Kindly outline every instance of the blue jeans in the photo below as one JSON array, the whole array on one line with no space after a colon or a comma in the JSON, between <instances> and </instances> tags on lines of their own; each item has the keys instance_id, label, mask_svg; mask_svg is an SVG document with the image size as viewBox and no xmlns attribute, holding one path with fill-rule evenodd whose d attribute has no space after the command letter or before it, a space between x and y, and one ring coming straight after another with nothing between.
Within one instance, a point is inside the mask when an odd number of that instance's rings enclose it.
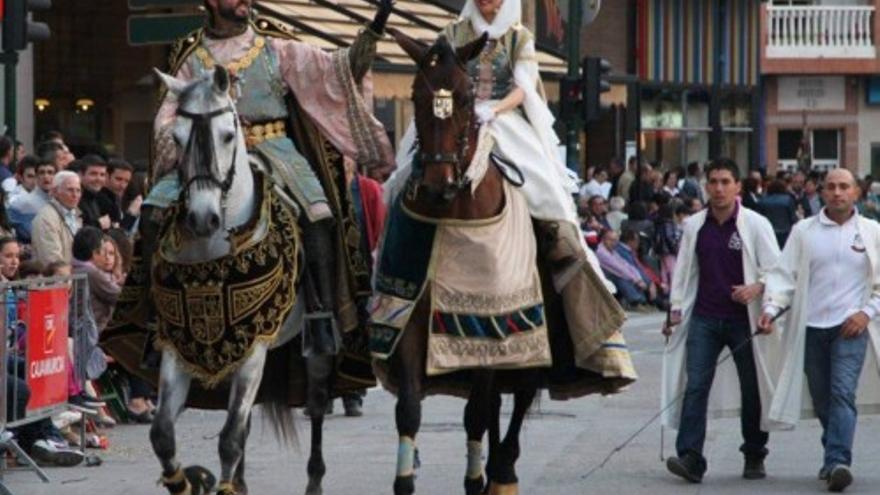
<instances>
[{"instance_id":1,"label":"blue jeans","mask_svg":"<svg viewBox=\"0 0 880 495\"><path fill-rule=\"evenodd\" d=\"M824 467L829 469L840 464L850 466L852 459L852 447L857 417L855 401L858 382L865 358L868 340L868 331L863 332L859 337L848 339L840 336L841 326L823 329L808 327L806 335L805 357L804 368L814 408L823 428L822 443L825 450L824 457Z\"/></svg>"},{"instance_id":2,"label":"blue jeans","mask_svg":"<svg viewBox=\"0 0 880 495\"><path fill-rule=\"evenodd\" d=\"M686 362L687 384L682 406L682 413L676 447L678 455L694 454L699 458L704 471L706 461L702 454L706 435L708 400L719 357L725 346L733 350L739 348L733 356L739 378L742 401L741 430L744 442L739 450L748 458L763 459L767 454L768 433L761 430L761 404L755 363L751 344L747 342L751 333L749 322L717 319L693 315L688 332L686 347L687 355Z\"/></svg>"},{"instance_id":3,"label":"blue jeans","mask_svg":"<svg viewBox=\"0 0 880 495\"><path fill-rule=\"evenodd\" d=\"M620 277L606 272L606 276L613 284L617 288L618 294L626 303L634 305L647 303L647 299L644 291L639 288L632 281L624 279Z\"/></svg>"}]
</instances>

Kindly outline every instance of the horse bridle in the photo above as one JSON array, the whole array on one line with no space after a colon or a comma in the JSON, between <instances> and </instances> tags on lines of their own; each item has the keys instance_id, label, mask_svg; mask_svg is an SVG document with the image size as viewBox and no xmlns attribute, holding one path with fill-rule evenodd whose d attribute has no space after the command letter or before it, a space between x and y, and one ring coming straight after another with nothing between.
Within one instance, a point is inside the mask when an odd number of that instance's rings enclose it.
<instances>
[{"instance_id":1,"label":"horse bridle","mask_svg":"<svg viewBox=\"0 0 880 495\"><path fill-rule=\"evenodd\" d=\"M183 156L188 156L192 153L196 137L200 134L207 136L208 142L202 144L211 150L211 162L207 171L200 171L197 163L195 174L187 180L181 191L181 202L185 204L190 186L202 182L217 186L221 191L221 202L225 205L227 195L232 185L235 174L235 167L238 151L238 141L235 145L230 165L225 176L222 181L217 177L219 171L213 140L213 135L210 131L210 124L212 120L228 113L236 114L231 104L204 114L189 112L179 107L176 112L177 116L183 117L191 120L193 124L184 152ZM237 138L239 131L238 117L234 118L235 126L235 133ZM181 175L183 174L183 167L179 165L178 170Z\"/></svg>"},{"instance_id":2,"label":"horse bridle","mask_svg":"<svg viewBox=\"0 0 880 495\"><path fill-rule=\"evenodd\" d=\"M473 88L467 88L467 100L464 106L465 112L454 112L450 118L457 119L463 114L468 121L463 134L458 136L459 149L455 152L442 152L434 153L419 151L416 156L417 161L420 165L452 163L454 171L454 179L453 186L457 191L469 186L470 181L465 175L465 170L468 164L463 163L467 158L470 144L469 139L470 133L475 120L475 113L473 107ZM435 99L441 90L435 90L421 66L417 72L416 78L421 77ZM420 144L417 137L414 147L418 148ZM438 142L440 136L436 136ZM415 104L415 94L413 100Z\"/></svg>"}]
</instances>

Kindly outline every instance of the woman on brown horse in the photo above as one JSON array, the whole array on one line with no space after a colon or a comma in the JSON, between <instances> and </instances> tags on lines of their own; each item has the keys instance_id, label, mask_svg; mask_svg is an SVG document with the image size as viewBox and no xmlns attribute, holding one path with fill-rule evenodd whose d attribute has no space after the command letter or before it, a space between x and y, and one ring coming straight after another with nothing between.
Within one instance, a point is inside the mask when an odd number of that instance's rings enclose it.
<instances>
[{"instance_id":1,"label":"woman on brown horse","mask_svg":"<svg viewBox=\"0 0 880 495\"><path fill-rule=\"evenodd\" d=\"M378 359L375 368L384 385L398 393L396 416L400 438L395 494L414 493L415 438L420 425L422 396L430 392L468 397L464 420L468 436L468 464L464 487L469 495L483 492L482 439L488 429L490 439L488 463L489 493L517 493L514 464L519 454L518 437L521 424L538 388L547 387L554 398L570 398L598 392L613 393L636 378L624 343L618 332L624 315L607 289L600 271L594 269L574 220L574 207L564 181L567 177L536 126L553 120L540 97L532 36L519 25L498 29L491 17L500 22L519 17L519 0L467 2L462 20L448 29L431 48L395 32L397 41L419 66L413 87L415 121L410 142L400 145L405 160L391 188L390 213L376 276L377 295L371 303L371 350ZM514 393L515 406L506 438L500 439L500 393ZM531 79L514 75L529 72Z\"/></svg>"}]
</instances>

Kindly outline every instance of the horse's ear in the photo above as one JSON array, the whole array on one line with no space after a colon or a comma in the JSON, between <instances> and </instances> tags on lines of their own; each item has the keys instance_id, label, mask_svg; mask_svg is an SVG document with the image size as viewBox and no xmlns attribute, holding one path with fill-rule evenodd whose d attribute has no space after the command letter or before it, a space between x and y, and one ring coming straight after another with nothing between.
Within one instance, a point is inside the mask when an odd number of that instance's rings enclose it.
<instances>
[{"instance_id":1,"label":"horse's ear","mask_svg":"<svg viewBox=\"0 0 880 495\"><path fill-rule=\"evenodd\" d=\"M488 33L484 32L482 36L471 42L456 49L456 54L458 58L462 63L466 63L476 57L481 53L489 39Z\"/></svg>"},{"instance_id":2,"label":"horse's ear","mask_svg":"<svg viewBox=\"0 0 880 495\"><path fill-rule=\"evenodd\" d=\"M214 88L216 92L223 95L227 94L230 86L230 76L226 68L221 65L216 65L214 73Z\"/></svg>"},{"instance_id":3,"label":"horse's ear","mask_svg":"<svg viewBox=\"0 0 880 495\"><path fill-rule=\"evenodd\" d=\"M388 28L387 31L393 36L400 47L417 63L419 63L423 60L429 49L429 46L415 39L410 37L398 30L393 28Z\"/></svg>"},{"instance_id":4,"label":"horse's ear","mask_svg":"<svg viewBox=\"0 0 880 495\"><path fill-rule=\"evenodd\" d=\"M164 84L171 93L175 95L179 95L187 85L187 83L170 75L164 73L158 69L154 68L154 73L158 78L162 84Z\"/></svg>"}]
</instances>

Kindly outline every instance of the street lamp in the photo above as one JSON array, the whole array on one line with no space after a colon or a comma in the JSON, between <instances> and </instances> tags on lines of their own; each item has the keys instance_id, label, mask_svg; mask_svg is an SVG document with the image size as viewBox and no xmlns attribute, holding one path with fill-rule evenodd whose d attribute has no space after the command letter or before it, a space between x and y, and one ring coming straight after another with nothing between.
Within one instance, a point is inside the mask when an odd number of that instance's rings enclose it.
<instances>
[{"instance_id":1,"label":"street lamp","mask_svg":"<svg viewBox=\"0 0 880 495\"><path fill-rule=\"evenodd\" d=\"M75 105L78 111L87 112L93 107L95 103L92 99L86 98L83 98L76 100Z\"/></svg>"},{"instance_id":2,"label":"street lamp","mask_svg":"<svg viewBox=\"0 0 880 495\"><path fill-rule=\"evenodd\" d=\"M42 112L46 110L51 104L49 99L44 98L39 98L34 100L34 104L38 111Z\"/></svg>"}]
</instances>

